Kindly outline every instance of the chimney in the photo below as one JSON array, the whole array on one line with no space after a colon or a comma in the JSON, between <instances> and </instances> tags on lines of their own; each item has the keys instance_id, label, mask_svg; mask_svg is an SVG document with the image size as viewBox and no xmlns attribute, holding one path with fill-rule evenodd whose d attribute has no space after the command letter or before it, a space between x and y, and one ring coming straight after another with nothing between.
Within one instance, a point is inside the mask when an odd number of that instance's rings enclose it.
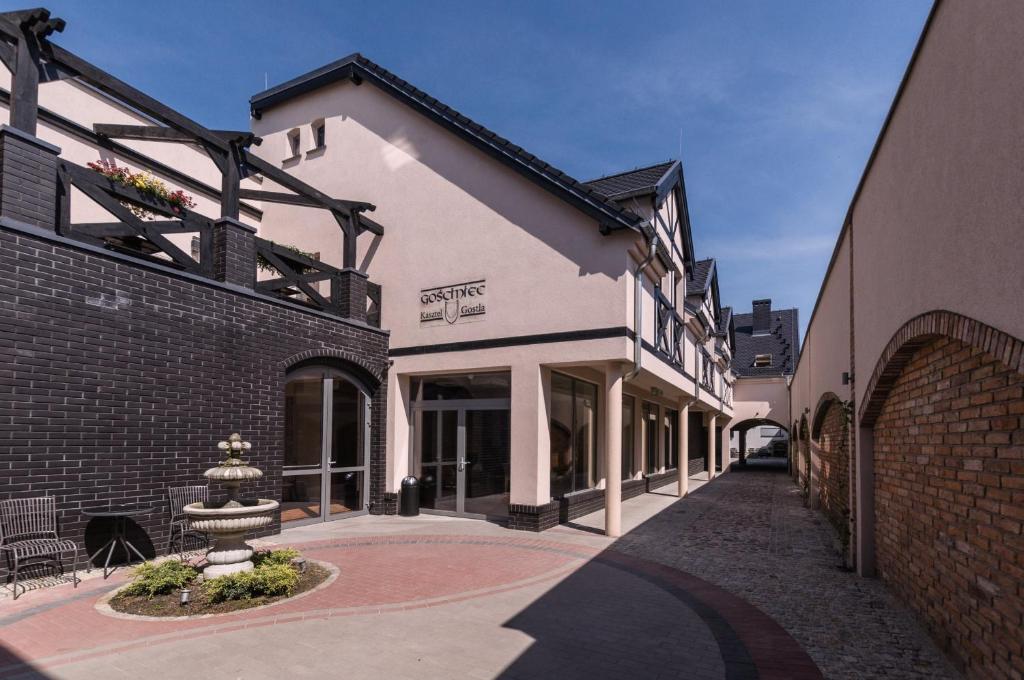
<instances>
[{"instance_id":1,"label":"chimney","mask_svg":"<svg viewBox=\"0 0 1024 680\"><path fill-rule=\"evenodd\" d=\"M771 299L762 299L752 301L753 311L753 334L766 334L770 332L771 316Z\"/></svg>"}]
</instances>

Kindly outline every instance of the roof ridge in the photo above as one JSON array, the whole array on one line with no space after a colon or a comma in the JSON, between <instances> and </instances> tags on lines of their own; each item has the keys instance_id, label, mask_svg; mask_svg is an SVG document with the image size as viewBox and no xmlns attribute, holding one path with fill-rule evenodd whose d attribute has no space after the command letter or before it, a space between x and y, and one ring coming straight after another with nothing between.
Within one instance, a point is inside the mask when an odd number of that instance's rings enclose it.
<instances>
[{"instance_id":1,"label":"roof ridge","mask_svg":"<svg viewBox=\"0 0 1024 680\"><path fill-rule=\"evenodd\" d=\"M609 174L583 181L583 183L587 184L640 172L653 169L663 165L671 165L675 163L675 159L670 159L644 166L637 167L632 169Z\"/></svg>"}]
</instances>

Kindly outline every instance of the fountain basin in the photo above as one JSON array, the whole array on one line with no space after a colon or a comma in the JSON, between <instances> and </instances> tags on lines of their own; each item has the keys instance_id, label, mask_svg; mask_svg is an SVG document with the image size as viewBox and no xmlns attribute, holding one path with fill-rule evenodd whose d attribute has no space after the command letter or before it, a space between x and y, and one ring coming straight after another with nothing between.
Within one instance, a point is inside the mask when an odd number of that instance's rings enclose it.
<instances>
[{"instance_id":1,"label":"fountain basin","mask_svg":"<svg viewBox=\"0 0 1024 680\"><path fill-rule=\"evenodd\" d=\"M189 521L190 528L210 535L216 540L207 553L208 566L204 568L204 578L213 578L227 574L252 570L254 566L250 559L254 550L243 540L248 532L270 525L275 511L279 508L279 502L268 499L258 499L255 505L243 505L232 502L222 507L208 507L202 502L186 505L183 510Z\"/></svg>"}]
</instances>

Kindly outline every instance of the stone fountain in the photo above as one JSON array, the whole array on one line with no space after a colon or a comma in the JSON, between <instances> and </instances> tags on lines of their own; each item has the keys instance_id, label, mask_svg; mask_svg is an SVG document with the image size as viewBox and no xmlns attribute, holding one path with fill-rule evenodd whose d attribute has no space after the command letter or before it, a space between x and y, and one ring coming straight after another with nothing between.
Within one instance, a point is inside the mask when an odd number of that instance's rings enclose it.
<instances>
[{"instance_id":1,"label":"stone fountain","mask_svg":"<svg viewBox=\"0 0 1024 680\"><path fill-rule=\"evenodd\" d=\"M251 444L243 440L236 432L226 441L218 442L218 448L227 452L227 459L218 466L205 471L204 475L210 480L222 483L228 492L228 501L223 504L199 502L184 506L184 513L189 519L190 529L208 534L216 540L207 553L208 564L203 573L207 579L233 573L252 570L254 566L250 558L254 551L244 540L246 533L269 525L279 505L277 501L266 499L243 500L238 496L241 483L260 479L263 475L262 471L249 465L241 458L242 452L251 450Z\"/></svg>"}]
</instances>

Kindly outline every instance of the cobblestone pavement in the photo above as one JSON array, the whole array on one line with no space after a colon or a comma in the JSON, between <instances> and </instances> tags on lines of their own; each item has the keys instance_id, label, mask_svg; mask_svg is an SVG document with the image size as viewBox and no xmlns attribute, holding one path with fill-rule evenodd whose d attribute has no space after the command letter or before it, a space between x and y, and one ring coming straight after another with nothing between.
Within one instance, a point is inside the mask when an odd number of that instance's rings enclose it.
<instances>
[{"instance_id":1,"label":"cobblestone pavement","mask_svg":"<svg viewBox=\"0 0 1024 680\"><path fill-rule=\"evenodd\" d=\"M615 544L613 550L665 564L707 580L749 601L781 624L811 656L827 678L843 679L886 678L960 678L908 611L876 579L865 579L840 569L833 531L819 512L805 508L796 486L785 473L762 471L732 472L705 486L641 524Z\"/></svg>"},{"instance_id":2,"label":"cobblestone pavement","mask_svg":"<svg viewBox=\"0 0 1024 680\"><path fill-rule=\"evenodd\" d=\"M690 496L680 501L667 489L626 502L622 517L628 535L614 542L595 530L604 520L600 512L539 535L510 531L485 522L436 517L400 518L365 517L290 530L259 543L297 546L306 556L338 566L338 578L322 589L273 607L204 619L149 621L114 617L97 607L105 595L128 579L123 569L108 581L90 577L76 591L65 585L30 592L15 602L0 602L0 678L118 679L143 677L308 678L340 677L549 679L662 678L757 680L828 678L955 678L909 616L878 584L836 569L828 531L816 513L804 509L784 473L730 473L709 484L692 479Z\"/></svg>"}]
</instances>

